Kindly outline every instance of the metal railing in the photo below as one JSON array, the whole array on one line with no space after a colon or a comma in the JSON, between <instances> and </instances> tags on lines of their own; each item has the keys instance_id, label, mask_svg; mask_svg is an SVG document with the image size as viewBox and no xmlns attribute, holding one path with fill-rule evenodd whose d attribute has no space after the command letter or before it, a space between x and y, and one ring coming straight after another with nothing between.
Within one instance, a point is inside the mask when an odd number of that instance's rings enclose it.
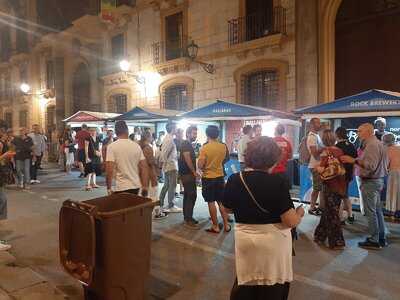
<instances>
[{"instance_id":1,"label":"metal railing","mask_svg":"<svg viewBox=\"0 0 400 300\"><path fill-rule=\"evenodd\" d=\"M172 60L188 56L187 55L187 49L188 41L187 37L183 37L175 40L169 40L157 42L152 44L152 56L153 64L156 65Z\"/></svg>"},{"instance_id":2,"label":"metal railing","mask_svg":"<svg viewBox=\"0 0 400 300\"><path fill-rule=\"evenodd\" d=\"M230 46L265 37L271 35L279 33L286 34L286 9L280 6L274 8L271 14L255 14L237 18L228 21L228 38Z\"/></svg>"}]
</instances>

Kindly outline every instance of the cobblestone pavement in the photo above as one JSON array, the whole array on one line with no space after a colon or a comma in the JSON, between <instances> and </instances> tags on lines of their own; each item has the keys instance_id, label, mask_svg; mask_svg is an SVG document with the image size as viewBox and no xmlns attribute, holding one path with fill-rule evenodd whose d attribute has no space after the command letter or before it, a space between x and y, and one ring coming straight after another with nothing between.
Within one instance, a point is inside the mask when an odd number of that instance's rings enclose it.
<instances>
[{"instance_id":1,"label":"cobblestone pavement","mask_svg":"<svg viewBox=\"0 0 400 300\"><path fill-rule=\"evenodd\" d=\"M7 190L9 202L9 219L0 224L0 239L6 239L13 247L10 252L0 252L0 300L7 299L83 299L81 286L76 281L65 274L59 265L58 250L58 213L63 201L69 199L80 201L105 195L105 188L88 192L84 191L84 181L77 178L77 173L68 176L55 169L47 169L39 175L42 183L34 186L28 191L22 191L12 187ZM290 299L354 299L358 300L381 299L399 299L400 289L400 225L390 224L391 235L390 246L380 251L367 251L357 247L357 242L364 238L366 227L363 217L358 214L356 224L345 226L346 250L342 252L335 252L320 248L312 242L312 233L318 221L317 217L307 215L299 228L300 236L296 244L297 255L294 259L295 280L291 286ZM183 228L181 214L173 214L163 221L153 222L153 234L151 276L149 291L152 299L189 299L210 300L229 299L229 292L235 276L234 263L234 245L233 232L228 234L212 235L201 230L195 231ZM208 215L206 206L200 195L195 210L196 217L200 219L203 229L208 227Z\"/></svg>"}]
</instances>

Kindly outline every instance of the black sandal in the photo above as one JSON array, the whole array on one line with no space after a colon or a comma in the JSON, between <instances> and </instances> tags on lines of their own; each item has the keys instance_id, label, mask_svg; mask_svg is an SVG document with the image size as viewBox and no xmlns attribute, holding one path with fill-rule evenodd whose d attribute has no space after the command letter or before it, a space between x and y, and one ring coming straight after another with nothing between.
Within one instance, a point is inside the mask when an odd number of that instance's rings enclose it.
<instances>
[{"instance_id":1,"label":"black sandal","mask_svg":"<svg viewBox=\"0 0 400 300\"><path fill-rule=\"evenodd\" d=\"M232 227L229 223L228 225L229 227L228 228L230 229L226 230L224 229L225 234L226 233L229 233L232 229Z\"/></svg>"},{"instance_id":2,"label":"black sandal","mask_svg":"<svg viewBox=\"0 0 400 300\"><path fill-rule=\"evenodd\" d=\"M205 231L209 233L219 234L220 232L221 231L216 231L215 229L211 227L211 228L206 229Z\"/></svg>"}]
</instances>

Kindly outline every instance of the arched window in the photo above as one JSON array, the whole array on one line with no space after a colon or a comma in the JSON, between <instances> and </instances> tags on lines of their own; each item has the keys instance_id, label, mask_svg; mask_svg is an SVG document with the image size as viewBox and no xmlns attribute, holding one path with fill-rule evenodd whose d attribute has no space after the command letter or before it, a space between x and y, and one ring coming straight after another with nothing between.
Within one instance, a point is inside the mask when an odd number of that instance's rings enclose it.
<instances>
[{"instance_id":1,"label":"arched window","mask_svg":"<svg viewBox=\"0 0 400 300\"><path fill-rule=\"evenodd\" d=\"M127 95L125 94L116 94L118 95L113 95L112 98L113 112L121 114L127 112L128 106L127 99Z\"/></svg>"},{"instance_id":2,"label":"arched window","mask_svg":"<svg viewBox=\"0 0 400 300\"><path fill-rule=\"evenodd\" d=\"M245 75L243 79L243 98L245 104L275 109L279 109L279 78L277 70L264 70L262 71L258 71Z\"/></svg>"},{"instance_id":3,"label":"arched window","mask_svg":"<svg viewBox=\"0 0 400 300\"><path fill-rule=\"evenodd\" d=\"M191 109L191 104L188 98L188 95L187 86L183 84L177 84L168 87L164 89L163 98L163 108L166 109L184 111Z\"/></svg>"},{"instance_id":4,"label":"arched window","mask_svg":"<svg viewBox=\"0 0 400 300\"><path fill-rule=\"evenodd\" d=\"M286 78L289 71L289 66L286 61L265 59L260 59L241 66L234 71L234 77L236 84L236 95L239 102L245 104L264 107L272 109L283 110L287 110L286 85Z\"/></svg>"}]
</instances>

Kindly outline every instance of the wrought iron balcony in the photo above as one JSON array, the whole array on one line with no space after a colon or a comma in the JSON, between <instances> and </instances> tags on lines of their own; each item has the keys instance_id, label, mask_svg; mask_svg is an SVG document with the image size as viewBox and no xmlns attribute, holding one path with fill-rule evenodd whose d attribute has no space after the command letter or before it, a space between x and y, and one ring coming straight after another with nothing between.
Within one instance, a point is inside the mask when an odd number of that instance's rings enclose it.
<instances>
[{"instance_id":1,"label":"wrought iron balcony","mask_svg":"<svg viewBox=\"0 0 400 300\"><path fill-rule=\"evenodd\" d=\"M188 41L187 37L183 37L175 40L170 40L157 42L152 44L152 56L154 65L158 65L177 59L187 57L187 51Z\"/></svg>"},{"instance_id":2,"label":"wrought iron balcony","mask_svg":"<svg viewBox=\"0 0 400 300\"><path fill-rule=\"evenodd\" d=\"M231 46L243 43L249 41L266 37L271 35L278 34L286 34L286 9L280 6L274 8L272 13L270 15L266 14L255 14L237 18L228 21L228 35L229 45Z\"/></svg>"}]
</instances>

